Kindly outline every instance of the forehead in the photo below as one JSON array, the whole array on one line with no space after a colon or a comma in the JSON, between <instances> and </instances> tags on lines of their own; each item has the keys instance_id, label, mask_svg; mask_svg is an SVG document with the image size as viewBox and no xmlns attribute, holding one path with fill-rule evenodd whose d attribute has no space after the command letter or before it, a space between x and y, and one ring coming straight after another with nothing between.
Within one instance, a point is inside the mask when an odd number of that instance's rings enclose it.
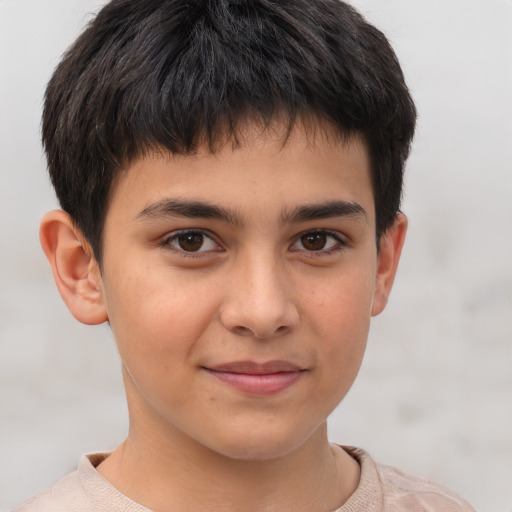
<instances>
[{"instance_id":1,"label":"forehead","mask_svg":"<svg viewBox=\"0 0 512 512\"><path fill-rule=\"evenodd\" d=\"M226 140L214 151L206 144L201 144L193 154L182 155L170 154L165 151L148 153L134 162L121 172L112 191L109 212L120 209L134 215L156 203L167 198L186 199L211 202L240 210L274 212L293 209L299 204L317 203L341 200L351 202L365 203L365 209L373 218L374 210L370 171L370 163L365 143L361 136L344 137L326 126L296 124L290 131L285 124L275 124L263 127L258 124L248 124L240 131L236 141Z\"/></svg>"}]
</instances>

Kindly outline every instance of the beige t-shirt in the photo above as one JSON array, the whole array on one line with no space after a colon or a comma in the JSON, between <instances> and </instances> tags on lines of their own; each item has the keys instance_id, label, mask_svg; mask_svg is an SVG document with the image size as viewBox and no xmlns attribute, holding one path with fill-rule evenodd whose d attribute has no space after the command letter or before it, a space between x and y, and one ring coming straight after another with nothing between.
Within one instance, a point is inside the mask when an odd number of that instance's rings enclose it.
<instances>
[{"instance_id":1,"label":"beige t-shirt","mask_svg":"<svg viewBox=\"0 0 512 512\"><path fill-rule=\"evenodd\" d=\"M334 512L476 512L468 503L444 487L427 479L407 474L395 468L377 463L363 450L350 447L343 447L361 466L361 475L358 487L346 503ZM98 473L95 469L109 454L99 453L82 457L77 470L58 481L55 485L30 499L13 512L152 512L122 494Z\"/></svg>"}]
</instances>

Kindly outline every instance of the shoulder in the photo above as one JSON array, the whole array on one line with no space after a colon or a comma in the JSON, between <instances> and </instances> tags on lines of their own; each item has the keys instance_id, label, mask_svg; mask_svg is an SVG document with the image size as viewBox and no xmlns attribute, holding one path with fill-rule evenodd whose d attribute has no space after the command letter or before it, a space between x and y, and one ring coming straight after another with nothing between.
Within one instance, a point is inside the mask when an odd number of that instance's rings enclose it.
<instances>
[{"instance_id":1,"label":"shoulder","mask_svg":"<svg viewBox=\"0 0 512 512\"><path fill-rule=\"evenodd\" d=\"M74 471L59 480L56 484L26 501L21 506L14 510L14 512L69 512L79 510L85 512L89 512L90 507L87 507L87 497L79 482L78 471Z\"/></svg>"},{"instance_id":2,"label":"shoulder","mask_svg":"<svg viewBox=\"0 0 512 512\"><path fill-rule=\"evenodd\" d=\"M98 453L82 457L78 469L64 477L51 487L30 499L13 511L16 512L142 512L151 512L123 495L99 474L95 467L110 454L106 453Z\"/></svg>"},{"instance_id":3,"label":"shoulder","mask_svg":"<svg viewBox=\"0 0 512 512\"><path fill-rule=\"evenodd\" d=\"M377 469L383 485L384 492L392 510L393 504L399 504L403 507L417 506L423 506L422 510L435 512L443 510L454 512L456 511L465 512L474 512L474 509L462 498L447 488L436 482L430 480L426 478L406 473L396 468L386 465L377 463Z\"/></svg>"},{"instance_id":4,"label":"shoulder","mask_svg":"<svg viewBox=\"0 0 512 512\"><path fill-rule=\"evenodd\" d=\"M426 478L409 474L391 466L376 462L370 455L363 450L349 447L343 448L358 461L361 467L361 478L359 487L355 494L359 493L368 498L371 493L374 501L379 503L380 507L374 510L391 510L395 512L404 512L414 510L420 512L475 512L474 508L463 499L453 492L440 484Z\"/></svg>"}]
</instances>

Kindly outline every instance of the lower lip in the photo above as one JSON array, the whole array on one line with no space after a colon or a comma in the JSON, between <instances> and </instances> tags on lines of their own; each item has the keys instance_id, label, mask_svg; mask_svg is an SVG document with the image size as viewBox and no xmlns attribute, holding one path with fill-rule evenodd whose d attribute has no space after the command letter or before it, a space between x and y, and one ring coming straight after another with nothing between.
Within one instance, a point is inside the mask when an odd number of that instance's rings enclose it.
<instances>
[{"instance_id":1,"label":"lower lip","mask_svg":"<svg viewBox=\"0 0 512 512\"><path fill-rule=\"evenodd\" d=\"M292 386L301 376L303 372L299 370L295 371L289 371L267 374L252 374L217 371L208 369L209 373L221 381L241 391L254 395L267 396L279 393Z\"/></svg>"}]
</instances>

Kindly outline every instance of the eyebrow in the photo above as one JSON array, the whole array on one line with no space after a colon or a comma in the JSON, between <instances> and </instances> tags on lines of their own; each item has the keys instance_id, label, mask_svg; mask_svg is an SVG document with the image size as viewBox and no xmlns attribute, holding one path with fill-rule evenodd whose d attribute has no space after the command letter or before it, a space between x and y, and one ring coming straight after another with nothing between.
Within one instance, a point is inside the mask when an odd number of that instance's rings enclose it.
<instances>
[{"instance_id":1,"label":"eyebrow","mask_svg":"<svg viewBox=\"0 0 512 512\"><path fill-rule=\"evenodd\" d=\"M200 201L194 201L174 199L164 199L150 205L140 212L135 218L135 220L153 219L161 217L178 217L193 218L214 219L221 220L239 227L243 224L242 216L237 211Z\"/></svg>"},{"instance_id":2,"label":"eyebrow","mask_svg":"<svg viewBox=\"0 0 512 512\"><path fill-rule=\"evenodd\" d=\"M366 211L359 203L337 200L324 203L299 206L289 211L284 212L281 220L283 224L332 218L337 217L360 217L366 221L368 217Z\"/></svg>"},{"instance_id":3,"label":"eyebrow","mask_svg":"<svg viewBox=\"0 0 512 512\"><path fill-rule=\"evenodd\" d=\"M193 201L167 198L150 205L136 215L135 220L155 219L163 217L177 217L211 219L221 220L237 227L243 227L243 217L238 211L201 201ZM324 203L302 205L282 213L280 221L282 225L287 224L338 217L359 217L367 221L367 211L358 203L339 200L335 200Z\"/></svg>"}]
</instances>

